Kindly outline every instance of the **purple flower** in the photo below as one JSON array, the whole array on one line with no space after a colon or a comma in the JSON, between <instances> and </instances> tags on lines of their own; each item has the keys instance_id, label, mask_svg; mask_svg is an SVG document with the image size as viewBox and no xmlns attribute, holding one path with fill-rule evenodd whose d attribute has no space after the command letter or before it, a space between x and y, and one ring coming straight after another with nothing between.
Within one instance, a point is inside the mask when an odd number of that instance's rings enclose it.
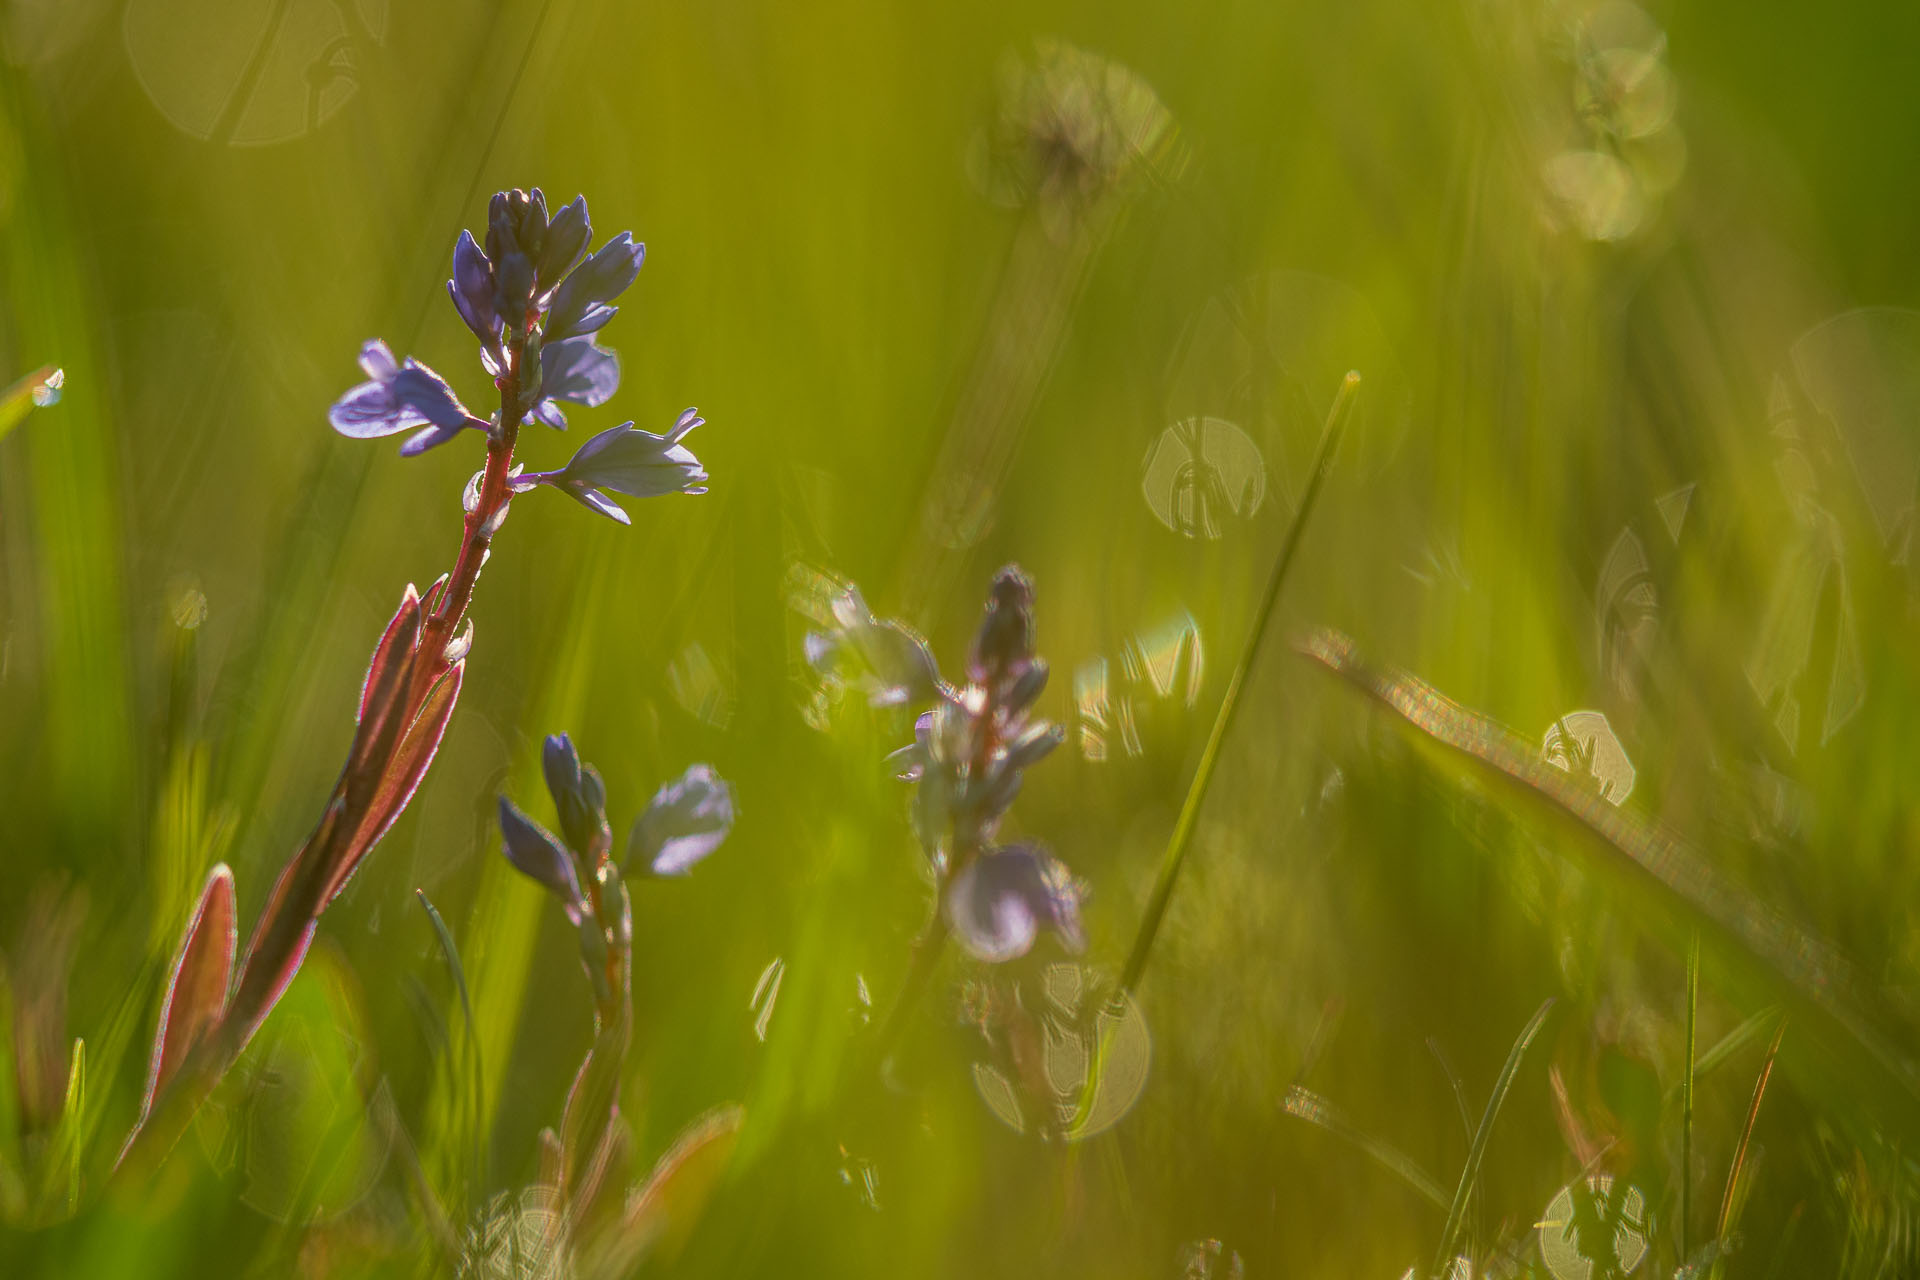
<instances>
[{"instance_id":1,"label":"purple flower","mask_svg":"<svg viewBox=\"0 0 1920 1280\"><path fill-rule=\"evenodd\" d=\"M644 258L645 244L634 243L629 232L622 232L604 245L572 271L554 292L544 333L548 341L556 341L599 330L615 313L616 309L608 304L634 282Z\"/></svg>"},{"instance_id":2,"label":"purple flower","mask_svg":"<svg viewBox=\"0 0 1920 1280\"><path fill-rule=\"evenodd\" d=\"M496 193L490 202L485 254L493 263L494 306L507 325L517 331L527 328L526 318L535 301L537 267L547 239L549 222L544 195L537 186L531 193L517 189Z\"/></svg>"},{"instance_id":3,"label":"purple flower","mask_svg":"<svg viewBox=\"0 0 1920 1280\"><path fill-rule=\"evenodd\" d=\"M554 214L546 230L545 239L535 263L536 288L540 299L545 299L576 264L591 237L591 228L584 196L577 196L575 200Z\"/></svg>"},{"instance_id":4,"label":"purple flower","mask_svg":"<svg viewBox=\"0 0 1920 1280\"><path fill-rule=\"evenodd\" d=\"M358 361L370 380L355 386L334 403L329 413L330 424L341 434L357 438L375 438L418 427L426 427L404 442L400 453L410 456L450 440L464 428L489 429L489 423L472 415L459 401L448 384L436 373L409 357L400 364L383 341L376 339L364 344Z\"/></svg>"},{"instance_id":5,"label":"purple flower","mask_svg":"<svg viewBox=\"0 0 1920 1280\"><path fill-rule=\"evenodd\" d=\"M693 866L716 850L732 829L735 817L731 787L706 764L694 764L679 778L661 787L631 830L625 861L628 866L658 876L687 875Z\"/></svg>"},{"instance_id":6,"label":"purple flower","mask_svg":"<svg viewBox=\"0 0 1920 1280\"><path fill-rule=\"evenodd\" d=\"M499 800L499 820L503 838L503 854L517 869L549 890L560 900L570 919L577 924L582 917L582 895L572 857L558 840L519 810L506 796Z\"/></svg>"},{"instance_id":7,"label":"purple flower","mask_svg":"<svg viewBox=\"0 0 1920 1280\"><path fill-rule=\"evenodd\" d=\"M620 370L618 358L613 352L598 345L590 334L544 345L540 351L541 380L538 391L539 398L531 411L532 416L557 429L565 429L567 422L557 405L562 400L594 408L604 404L619 386Z\"/></svg>"},{"instance_id":8,"label":"purple flower","mask_svg":"<svg viewBox=\"0 0 1920 1280\"><path fill-rule=\"evenodd\" d=\"M626 512L600 491L604 490L644 498L672 493L705 494L707 472L680 440L703 421L692 408L686 410L664 437L636 429L631 422L604 431L587 441L564 468L550 472L523 473L510 482L518 493L543 483L560 489L585 505L625 525L631 522Z\"/></svg>"},{"instance_id":9,"label":"purple flower","mask_svg":"<svg viewBox=\"0 0 1920 1280\"><path fill-rule=\"evenodd\" d=\"M449 294L462 319L481 341L484 350L491 358L492 371L498 371L501 318L495 305L492 264L468 231L462 230L454 251L451 278L446 282Z\"/></svg>"},{"instance_id":10,"label":"purple flower","mask_svg":"<svg viewBox=\"0 0 1920 1280\"><path fill-rule=\"evenodd\" d=\"M568 734L562 733L547 737L543 746L543 770L548 789L553 799L567 845L591 864L611 846L611 834L605 811L606 799L604 785L597 771L589 764L583 764Z\"/></svg>"},{"instance_id":11,"label":"purple flower","mask_svg":"<svg viewBox=\"0 0 1920 1280\"><path fill-rule=\"evenodd\" d=\"M1028 953L1041 930L1051 931L1070 951L1082 951L1086 943L1080 921L1080 891L1066 867L1038 845L1024 844L987 849L960 868L950 883L943 902L947 918L960 944L976 958L989 963L1005 962Z\"/></svg>"},{"instance_id":12,"label":"purple flower","mask_svg":"<svg viewBox=\"0 0 1920 1280\"><path fill-rule=\"evenodd\" d=\"M547 220L545 195L536 187L531 192L507 191L497 193L490 204L487 249L483 251L470 232L463 231L453 253L453 277L447 281L448 292L463 320L481 341L483 365L496 377L506 368L502 345L502 322L512 318L516 331L525 327L529 312L546 306L560 280L575 266L592 234L585 197L578 197Z\"/></svg>"}]
</instances>

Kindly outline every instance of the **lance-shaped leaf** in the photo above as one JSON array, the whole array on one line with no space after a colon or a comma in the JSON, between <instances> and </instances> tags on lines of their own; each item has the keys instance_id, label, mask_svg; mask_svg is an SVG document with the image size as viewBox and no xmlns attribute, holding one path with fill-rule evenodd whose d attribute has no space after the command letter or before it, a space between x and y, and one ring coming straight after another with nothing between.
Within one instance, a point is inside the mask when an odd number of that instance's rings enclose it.
<instances>
[{"instance_id":1,"label":"lance-shaped leaf","mask_svg":"<svg viewBox=\"0 0 1920 1280\"><path fill-rule=\"evenodd\" d=\"M1296 644L1296 649L1390 709L1423 734L1511 784L1515 795L1529 796L1571 821L1599 842L1568 844L1568 853L1589 855L1580 864L1614 878L1651 916L1700 933L1730 965L1731 979L1799 1011L1822 1029L1807 1040L1807 1053L1846 1081L1851 1095L1871 1101L1875 1128L1896 1123L1908 1136L1920 1136L1920 1074L1886 1028L1887 1012L1852 967L1830 944L1730 882L1670 830L1650 825L1584 787L1503 726L1457 703L1411 674L1368 664L1347 635L1320 627Z\"/></svg>"},{"instance_id":2,"label":"lance-shaped leaf","mask_svg":"<svg viewBox=\"0 0 1920 1280\"><path fill-rule=\"evenodd\" d=\"M626 1030L618 1024L602 1030L582 1064L568 1095L561 1124L564 1188L568 1201L583 1208L594 1200L616 1150L619 1125L618 1099Z\"/></svg>"},{"instance_id":3,"label":"lance-shaped leaf","mask_svg":"<svg viewBox=\"0 0 1920 1280\"><path fill-rule=\"evenodd\" d=\"M463 680L464 660L455 662L430 688L418 711L387 762L369 808L353 838L338 855L321 902L321 910L337 896L362 861L401 814L419 787L437 751L456 705Z\"/></svg>"},{"instance_id":4,"label":"lance-shaped leaf","mask_svg":"<svg viewBox=\"0 0 1920 1280\"><path fill-rule=\"evenodd\" d=\"M319 823L303 845L283 867L258 918L241 961L228 1008L230 1050L237 1057L296 975L314 936L329 867L334 865L335 851L350 838L355 817L350 816L348 800L338 784Z\"/></svg>"},{"instance_id":5,"label":"lance-shaped leaf","mask_svg":"<svg viewBox=\"0 0 1920 1280\"><path fill-rule=\"evenodd\" d=\"M237 943L234 883L231 870L223 863L211 870L184 934L165 988L139 1116L143 1122L155 1097L177 1071L184 1057L224 1013Z\"/></svg>"},{"instance_id":6,"label":"lance-shaped leaf","mask_svg":"<svg viewBox=\"0 0 1920 1280\"><path fill-rule=\"evenodd\" d=\"M397 641L404 629L416 627L423 612L421 597L413 584L409 583L404 592L400 606L380 638L370 661L363 683L356 722L364 721L371 695L379 678L394 660L397 654L411 648L411 642L403 649L397 648Z\"/></svg>"},{"instance_id":7,"label":"lance-shaped leaf","mask_svg":"<svg viewBox=\"0 0 1920 1280\"><path fill-rule=\"evenodd\" d=\"M49 1138L50 1158L46 1179L41 1188L41 1211L46 1214L53 1206L57 1196L68 1217L77 1211L80 1193L82 1160L85 1144L85 1119L87 1112L85 1039L76 1037L73 1043L63 1104L58 1124Z\"/></svg>"},{"instance_id":8,"label":"lance-shaped leaf","mask_svg":"<svg viewBox=\"0 0 1920 1280\"><path fill-rule=\"evenodd\" d=\"M625 525L631 522L626 512L605 495L610 492L645 498L672 493L705 494L708 475L696 457L679 441L705 421L691 408L684 412L665 436L637 430L630 421L592 437L561 470L550 472L528 472L512 479L511 486L519 493L541 484L554 486L588 507Z\"/></svg>"},{"instance_id":9,"label":"lance-shaped leaf","mask_svg":"<svg viewBox=\"0 0 1920 1280\"><path fill-rule=\"evenodd\" d=\"M631 830L624 865L657 876L687 875L693 866L716 850L729 834L735 819L732 789L708 764L694 764L679 778L661 787Z\"/></svg>"},{"instance_id":10,"label":"lance-shaped leaf","mask_svg":"<svg viewBox=\"0 0 1920 1280\"><path fill-rule=\"evenodd\" d=\"M357 784L370 795L374 777L368 766L376 766L404 728L406 696L412 680L418 639L424 620L417 595L409 587L398 612L377 646L362 692L362 706L340 787L347 791Z\"/></svg>"},{"instance_id":11,"label":"lance-shaped leaf","mask_svg":"<svg viewBox=\"0 0 1920 1280\"><path fill-rule=\"evenodd\" d=\"M637 1188L609 1250L613 1267L631 1270L642 1258L652 1255L668 1261L683 1248L725 1172L744 1122L744 1110L736 1104L714 1110L688 1126L661 1158L644 1184Z\"/></svg>"}]
</instances>

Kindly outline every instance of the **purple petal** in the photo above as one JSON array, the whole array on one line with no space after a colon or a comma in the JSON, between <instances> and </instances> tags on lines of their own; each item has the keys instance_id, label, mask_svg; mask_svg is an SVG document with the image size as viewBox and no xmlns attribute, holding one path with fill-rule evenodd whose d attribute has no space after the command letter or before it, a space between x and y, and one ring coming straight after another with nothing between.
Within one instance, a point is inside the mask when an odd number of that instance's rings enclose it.
<instances>
[{"instance_id":1,"label":"purple petal","mask_svg":"<svg viewBox=\"0 0 1920 1280\"><path fill-rule=\"evenodd\" d=\"M451 278L448 282L449 293L463 320L483 343L490 345L498 339L500 319L494 305L494 286L492 265L469 232L463 230L454 250Z\"/></svg>"},{"instance_id":2,"label":"purple petal","mask_svg":"<svg viewBox=\"0 0 1920 1280\"><path fill-rule=\"evenodd\" d=\"M416 456L428 450L449 442L458 436L466 424L460 426L450 427L431 425L409 437L402 445L399 451L401 456L406 457Z\"/></svg>"},{"instance_id":3,"label":"purple petal","mask_svg":"<svg viewBox=\"0 0 1920 1280\"><path fill-rule=\"evenodd\" d=\"M552 288L575 264L591 237L591 228L584 196L577 196L575 200L562 208L552 217L537 265L538 287L544 292Z\"/></svg>"},{"instance_id":4,"label":"purple petal","mask_svg":"<svg viewBox=\"0 0 1920 1280\"><path fill-rule=\"evenodd\" d=\"M389 381L399 372L399 365L388 346L381 339L374 339L364 343L357 361L369 378L377 382Z\"/></svg>"},{"instance_id":5,"label":"purple petal","mask_svg":"<svg viewBox=\"0 0 1920 1280\"><path fill-rule=\"evenodd\" d=\"M561 489L590 509L611 519L624 526L631 524L631 519L624 509L600 493L594 490L568 485Z\"/></svg>"},{"instance_id":6,"label":"purple petal","mask_svg":"<svg viewBox=\"0 0 1920 1280\"><path fill-rule=\"evenodd\" d=\"M584 261L568 275L555 292L547 327L547 337L551 341L578 335L583 331L579 326L594 305L609 303L632 284L644 257L644 245L634 243L629 232L622 232Z\"/></svg>"},{"instance_id":7,"label":"purple petal","mask_svg":"<svg viewBox=\"0 0 1920 1280\"><path fill-rule=\"evenodd\" d=\"M628 840L627 863L637 863L656 876L682 876L721 845L732 828L735 816L731 787L706 764L694 764L681 777L661 787L636 823Z\"/></svg>"},{"instance_id":8,"label":"purple petal","mask_svg":"<svg viewBox=\"0 0 1920 1280\"><path fill-rule=\"evenodd\" d=\"M556 895L573 915L577 910L582 895L571 857L556 839L523 813L507 797L501 796L499 807L499 820L503 837L503 851L508 860L520 871Z\"/></svg>"},{"instance_id":9,"label":"purple petal","mask_svg":"<svg viewBox=\"0 0 1920 1280\"><path fill-rule=\"evenodd\" d=\"M1005 763L1008 768L1015 770L1025 769L1043 758L1064 741L1065 733L1061 726L1045 721L1036 720L1029 723L1006 748Z\"/></svg>"},{"instance_id":10,"label":"purple petal","mask_svg":"<svg viewBox=\"0 0 1920 1280\"><path fill-rule=\"evenodd\" d=\"M592 336L582 336L551 343L541 349L541 393L545 398L565 400L592 407L604 404L618 388L620 374L619 360L613 352L597 345Z\"/></svg>"},{"instance_id":11,"label":"purple petal","mask_svg":"<svg viewBox=\"0 0 1920 1280\"><path fill-rule=\"evenodd\" d=\"M396 401L420 415L422 419L442 427L462 428L473 416L459 401L448 384L433 370L409 358L390 384Z\"/></svg>"},{"instance_id":12,"label":"purple petal","mask_svg":"<svg viewBox=\"0 0 1920 1280\"><path fill-rule=\"evenodd\" d=\"M638 430L629 423L600 434L588 441L562 471L568 483L600 488L637 497L652 497L674 492L705 493L707 474L692 453L673 439Z\"/></svg>"},{"instance_id":13,"label":"purple petal","mask_svg":"<svg viewBox=\"0 0 1920 1280\"><path fill-rule=\"evenodd\" d=\"M589 765L583 765L568 734L550 735L543 745L543 772L560 820L562 831L571 847L590 859L597 858L611 841L605 814L605 790L598 773Z\"/></svg>"},{"instance_id":14,"label":"purple petal","mask_svg":"<svg viewBox=\"0 0 1920 1280\"><path fill-rule=\"evenodd\" d=\"M618 313L618 308L604 303L595 303L588 306L580 318L569 325L570 334L577 336L595 332L603 328Z\"/></svg>"},{"instance_id":15,"label":"purple petal","mask_svg":"<svg viewBox=\"0 0 1920 1280\"><path fill-rule=\"evenodd\" d=\"M398 404L389 386L376 380L354 386L330 407L329 422L337 432L353 438L377 438L420 425L426 421L422 416Z\"/></svg>"}]
</instances>

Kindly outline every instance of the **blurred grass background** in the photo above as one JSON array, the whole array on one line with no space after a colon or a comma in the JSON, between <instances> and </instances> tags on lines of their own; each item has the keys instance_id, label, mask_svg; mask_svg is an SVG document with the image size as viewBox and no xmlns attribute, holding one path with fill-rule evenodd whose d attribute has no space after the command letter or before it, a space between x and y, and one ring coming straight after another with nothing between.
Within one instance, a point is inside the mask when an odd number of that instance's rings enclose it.
<instances>
[{"instance_id":1,"label":"blurred grass background","mask_svg":"<svg viewBox=\"0 0 1920 1280\"><path fill-rule=\"evenodd\" d=\"M599 236L630 226L650 255L607 338L626 368L616 402L575 416L574 442L528 435L529 465L555 467L585 431L700 405L711 495L638 504L626 530L540 496L517 504L478 592L467 692L428 784L323 924L309 972L150 1204L5 1236L20 1275L348 1275L432 1272L396 1120L456 1222L524 1184L591 1034L591 1007L559 915L496 856L494 796L536 797L540 735L566 728L607 777L617 829L691 759L712 760L740 795L738 831L688 883L635 886L637 1043L626 1093L643 1165L704 1109L738 1099L749 1121L719 1194L665 1274L1395 1276L1432 1258L1446 1213L1282 1102L1300 1084L1453 1189L1478 1112L1527 1016L1559 997L1491 1136L1468 1235L1482 1264L1547 1268L1531 1227L1580 1170L1567 1116L1656 1210L1649 1272L1674 1273L1683 1167L1694 1247L1708 1240L1767 1036L1702 1078L1686 1157L1670 1095L1685 1075L1687 927L1585 869L1570 830L1430 752L1284 644L1321 622L1535 740L1568 711L1602 710L1637 772L1627 811L1684 834L1757 911L1783 912L1851 957L1902 1053L1917 982L1913 507L1920 478L1919 172L1911 7L1508 3L872 5L6 0L0 135L1 373L63 366L67 393L0 441L0 927L16 1073L60 1077L0 1119L17 1152L56 1123L72 1036L87 1038L86 1161L108 1160L133 1116L161 976L206 866L231 861L249 922L332 782L369 646L403 588L448 566L471 448L411 460L334 436L323 416L373 334L439 368L474 405L486 386L441 289L453 239L504 185L588 195ZM878 613L913 617L953 671L998 564L1028 568L1068 749L1034 770L1014 814L1089 882L1090 969L1117 970L1341 375L1364 375L1358 412L1250 688L1138 1003L1153 1049L1140 1097L1113 1129L1070 1145L1015 1134L980 1096L979 975L952 959L908 1036L896 1088L858 1087L857 992L885 1010L927 909L899 794L876 763L904 726L858 713L811 725L798 644L821 576L860 583ZM1864 1096L1824 1069L1789 1021L1729 1275L1914 1274L1916 1186L1907 1100ZM1122 104L1068 97L1029 140L1048 165L1115 111L1162 128L1129 174L1078 191L1006 187L981 161L1009 71L1053 38L1137 76ZM1774 1000L1707 951L1698 1014L1702 1050ZM415 887L448 919L472 985L481 1080L477 1139L457 1001ZM1154 459L1188 461L1194 420L1222 485L1203 518ZM779 998L756 1033L755 983L779 960ZM945 521L955 468L982 508ZM307 1153L345 1148L316 1184Z\"/></svg>"}]
</instances>

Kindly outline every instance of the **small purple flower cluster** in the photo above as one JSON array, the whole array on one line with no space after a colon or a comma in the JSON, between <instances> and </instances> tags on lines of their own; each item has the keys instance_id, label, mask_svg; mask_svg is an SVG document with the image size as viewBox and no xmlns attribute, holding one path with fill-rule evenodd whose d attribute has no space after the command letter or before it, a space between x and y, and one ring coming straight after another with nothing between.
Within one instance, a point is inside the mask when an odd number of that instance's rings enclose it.
<instances>
[{"instance_id":1,"label":"small purple flower cluster","mask_svg":"<svg viewBox=\"0 0 1920 1280\"><path fill-rule=\"evenodd\" d=\"M1034 653L1033 584L1015 565L997 574L968 657L964 685L946 683L924 641L899 622L875 619L855 588L848 588L833 604L835 628L807 636L806 657L825 680L862 694L875 707L932 705L915 721L915 741L888 758L896 776L914 784L912 822L934 878L943 920L970 955L992 963L1027 954L1042 931L1052 932L1071 951L1085 947L1080 918L1081 887L1065 866L1037 842L998 843L998 830L1029 769L1064 740L1062 728L1032 713L1048 675L1047 664Z\"/></svg>"},{"instance_id":2,"label":"small purple flower cluster","mask_svg":"<svg viewBox=\"0 0 1920 1280\"><path fill-rule=\"evenodd\" d=\"M505 858L516 868L558 899L576 930L580 957L594 989L595 1038L571 1088L558 1134L548 1131L541 1140L554 1156L541 1178L563 1210L575 1247L588 1253L644 1249L650 1242L651 1218L635 1209L624 1168L629 1139L619 1103L633 1020L631 986L633 923L626 876L682 876L721 845L734 825L732 788L707 765L697 764L659 789L634 824L621 857L615 859L604 784L596 768L583 762L569 736L563 732L545 739L542 769L558 818L558 837L532 820L505 795L499 799L499 817Z\"/></svg>"},{"instance_id":3,"label":"small purple flower cluster","mask_svg":"<svg viewBox=\"0 0 1920 1280\"><path fill-rule=\"evenodd\" d=\"M520 424L530 419L563 431L568 426L562 403L594 408L607 403L619 386L621 368L616 354L598 343L596 335L618 312L613 302L634 282L646 249L624 231L587 255L592 232L584 196L549 216L542 191L497 193L490 205L484 248L465 230L456 244L447 289L458 313L480 342L480 362L502 394L502 410L485 420L466 409L444 377L410 357L398 361L383 340L368 341L359 360L367 379L336 401L329 418L336 430L354 438L374 438L411 430L400 451L410 457L452 440L468 427L488 433L490 441L512 440ZM681 439L704 420L689 408L663 436L635 429L631 421L593 436L560 470L512 474L506 486L512 494L549 484L594 510L626 524L630 518L606 493L637 497L706 492L707 473Z\"/></svg>"}]
</instances>

